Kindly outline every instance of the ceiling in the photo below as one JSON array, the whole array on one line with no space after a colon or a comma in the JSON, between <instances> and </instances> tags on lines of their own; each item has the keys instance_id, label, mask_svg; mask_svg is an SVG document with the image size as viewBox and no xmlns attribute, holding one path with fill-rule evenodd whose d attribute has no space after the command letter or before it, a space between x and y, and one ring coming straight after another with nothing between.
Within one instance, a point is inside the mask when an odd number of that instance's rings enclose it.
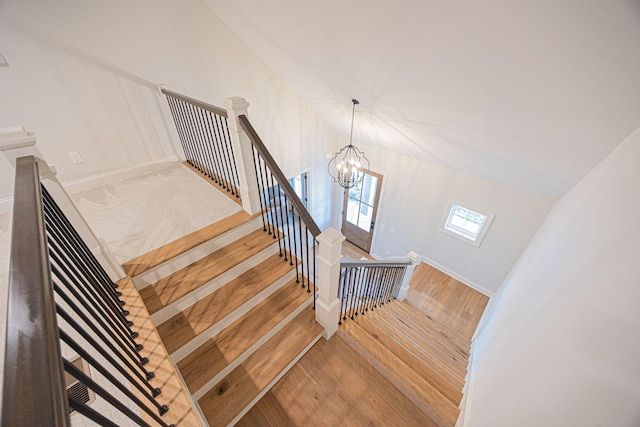
<instances>
[{"instance_id":1,"label":"ceiling","mask_svg":"<svg viewBox=\"0 0 640 427\"><path fill-rule=\"evenodd\" d=\"M640 0L564 0L456 2L425 0L329 0L319 1L299 0L245 1L206 0L209 6L274 70L347 141L349 133L351 98L358 98L354 143L370 144L464 172L555 198L560 197L640 125Z\"/></svg>"}]
</instances>

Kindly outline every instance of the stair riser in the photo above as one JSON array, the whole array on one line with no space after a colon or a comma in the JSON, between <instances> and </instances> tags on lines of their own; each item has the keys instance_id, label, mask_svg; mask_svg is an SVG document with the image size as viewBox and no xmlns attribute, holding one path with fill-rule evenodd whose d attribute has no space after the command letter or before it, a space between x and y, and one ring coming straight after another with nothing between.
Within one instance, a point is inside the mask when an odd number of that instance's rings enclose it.
<instances>
[{"instance_id":1,"label":"stair riser","mask_svg":"<svg viewBox=\"0 0 640 427\"><path fill-rule=\"evenodd\" d=\"M292 270L283 276L266 288L254 296L228 315L204 331L196 337L170 355L171 360L175 363L177 363L209 340L231 324L247 313L253 308L283 286L286 283L295 277L295 270Z\"/></svg>"},{"instance_id":2,"label":"stair riser","mask_svg":"<svg viewBox=\"0 0 640 427\"><path fill-rule=\"evenodd\" d=\"M228 425L232 426L240 420L258 401L264 397L279 380L309 351L317 342L322 336L322 334L318 334L311 342L308 346L303 349L290 364L287 365L283 371L282 371L244 408Z\"/></svg>"},{"instance_id":3,"label":"stair riser","mask_svg":"<svg viewBox=\"0 0 640 427\"><path fill-rule=\"evenodd\" d=\"M168 276L214 252L243 237L263 226L259 217L251 220L217 237L199 245L184 253L161 264L133 278L135 284L137 289L142 289L155 283L163 278Z\"/></svg>"},{"instance_id":4,"label":"stair riser","mask_svg":"<svg viewBox=\"0 0 640 427\"><path fill-rule=\"evenodd\" d=\"M266 342L297 316L299 314L311 304L311 297L308 301L302 304L259 340L250 347L242 354L229 364L229 365L197 391L192 394L195 401L199 400L203 395L207 392L250 356Z\"/></svg>"},{"instance_id":5,"label":"stair riser","mask_svg":"<svg viewBox=\"0 0 640 427\"><path fill-rule=\"evenodd\" d=\"M159 325L168 320L175 315L185 310L193 304L224 286L228 283L278 252L278 243L274 244L221 274L208 282L153 314L152 317L154 324Z\"/></svg>"}]
</instances>

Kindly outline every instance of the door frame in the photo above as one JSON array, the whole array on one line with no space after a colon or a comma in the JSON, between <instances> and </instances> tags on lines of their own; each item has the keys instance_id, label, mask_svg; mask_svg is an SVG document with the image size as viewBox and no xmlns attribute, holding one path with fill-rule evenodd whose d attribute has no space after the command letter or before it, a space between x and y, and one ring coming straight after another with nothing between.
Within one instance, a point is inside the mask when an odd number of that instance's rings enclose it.
<instances>
[{"instance_id":1,"label":"door frame","mask_svg":"<svg viewBox=\"0 0 640 427\"><path fill-rule=\"evenodd\" d=\"M376 241L378 226L379 228L378 220L386 187L387 174L386 172L370 169L369 172L378 176L382 180L379 193L377 196L377 205L372 220L374 223L374 228L370 232L371 237L368 251L354 243L350 241L353 244L366 252L371 254L375 258L380 258L370 252ZM344 236L344 224L346 216L345 213L346 206L345 202L347 199L347 189L343 189L341 200L340 229Z\"/></svg>"}]
</instances>

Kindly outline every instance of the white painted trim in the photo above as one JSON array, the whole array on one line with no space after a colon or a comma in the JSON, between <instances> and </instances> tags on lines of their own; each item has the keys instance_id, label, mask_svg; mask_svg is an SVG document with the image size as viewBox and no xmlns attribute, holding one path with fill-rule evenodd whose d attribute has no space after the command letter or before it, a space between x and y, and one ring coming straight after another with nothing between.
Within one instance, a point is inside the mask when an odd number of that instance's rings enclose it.
<instances>
[{"instance_id":1,"label":"white painted trim","mask_svg":"<svg viewBox=\"0 0 640 427\"><path fill-rule=\"evenodd\" d=\"M68 193L72 194L99 186L108 184L118 180L130 178L169 167L173 163L180 163L180 159L176 156L171 156L165 158L109 171L83 178L62 183Z\"/></svg>"},{"instance_id":2,"label":"white painted trim","mask_svg":"<svg viewBox=\"0 0 640 427\"><path fill-rule=\"evenodd\" d=\"M465 277L455 272L433 260L425 256L417 254L418 262L424 262L437 269L443 272L464 284L469 287L489 297L493 297L494 293L493 291L489 290L484 287ZM390 260L399 259L406 259L406 256L397 257L391 257L383 258L376 254L372 253L371 252L371 256L378 260L382 260L386 259Z\"/></svg>"},{"instance_id":3,"label":"white painted trim","mask_svg":"<svg viewBox=\"0 0 640 427\"><path fill-rule=\"evenodd\" d=\"M450 199L444 212L438 228L439 231L456 238L475 247L480 247L495 218L495 214L462 203L454 199ZM446 228L447 223L452 215L452 211L454 204L462 208L484 215L486 219L481 228L480 232L473 241L468 237Z\"/></svg>"},{"instance_id":4,"label":"white painted trim","mask_svg":"<svg viewBox=\"0 0 640 427\"><path fill-rule=\"evenodd\" d=\"M258 394L233 420L229 423L229 426L233 426L235 424L263 397L296 363L319 341L323 334L318 334L318 336L313 339L308 346L305 347L283 370L262 390Z\"/></svg>"},{"instance_id":5,"label":"white painted trim","mask_svg":"<svg viewBox=\"0 0 640 427\"><path fill-rule=\"evenodd\" d=\"M460 405L461 412L455 426L457 427L471 426L470 417L473 393L473 388L475 383L476 369L476 364L475 347L472 341L467 374L465 385L463 390L464 396Z\"/></svg>"},{"instance_id":6,"label":"white painted trim","mask_svg":"<svg viewBox=\"0 0 640 427\"><path fill-rule=\"evenodd\" d=\"M489 290L469 279L459 274L436 262L422 255L419 255L419 260L420 260L443 272L457 280L483 294L489 297L493 297L494 292Z\"/></svg>"}]
</instances>

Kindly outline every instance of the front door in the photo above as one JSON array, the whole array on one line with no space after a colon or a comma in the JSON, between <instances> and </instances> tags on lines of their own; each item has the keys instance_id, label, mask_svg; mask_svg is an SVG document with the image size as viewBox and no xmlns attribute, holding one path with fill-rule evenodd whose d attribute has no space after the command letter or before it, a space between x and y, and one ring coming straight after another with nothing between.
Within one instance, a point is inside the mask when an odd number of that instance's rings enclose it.
<instances>
[{"instance_id":1,"label":"front door","mask_svg":"<svg viewBox=\"0 0 640 427\"><path fill-rule=\"evenodd\" d=\"M382 184L382 175L370 171L366 174L362 183L356 185L345 191L345 196L343 208L342 231L348 241L364 250L368 253L370 251L375 221Z\"/></svg>"}]
</instances>

